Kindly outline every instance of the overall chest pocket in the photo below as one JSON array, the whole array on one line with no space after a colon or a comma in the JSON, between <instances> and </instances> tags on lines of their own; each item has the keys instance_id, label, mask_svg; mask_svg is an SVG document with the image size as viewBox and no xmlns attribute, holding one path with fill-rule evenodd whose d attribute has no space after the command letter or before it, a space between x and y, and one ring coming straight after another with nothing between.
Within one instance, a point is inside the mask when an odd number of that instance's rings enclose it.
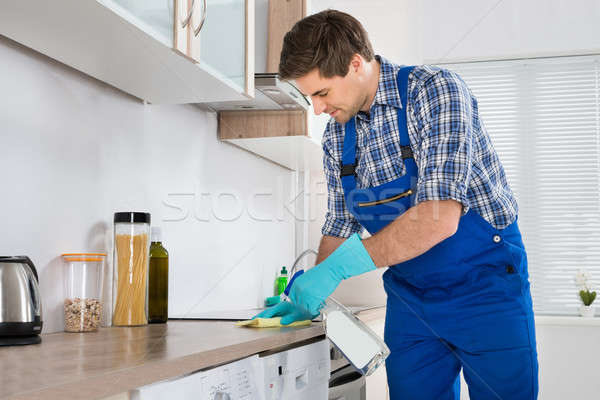
<instances>
[{"instance_id":1,"label":"overall chest pocket","mask_svg":"<svg viewBox=\"0 0 600 400\"><path fill-rule=\"evenodd\" d=\"M353 212L361 216L364 220L385 217L386 222L393 220L406 211L413 203L415 191L411 177L406 175L407 170L401 157L396 156L385 158L376 162L361 162L356 170L360 187L365 189L358 189L348 197L353 206Z\"/></svg>"},{"instance_id":2,"label":"overall chest pocket","mask_svg":"<svg viewBox=\"0 0 600 400\"><path fill-rule=\"evenodd\" d=\"M397 180L383 186L360 190L356 195L353 202L353 213L361 221L365 221L378 220L382 222L388 222L392 221L405 212L411 206L414 195L414 190L408 185L405 186Z\"/></svg>"},{"instance_id":3,"label":"overall chest pocket","mask_svg":"<svg viewBox=\"0 0 600 400\"><path fill-rule=\"evenodd\" d=\"M384 185L406 175L407 169L401 157L399 156L388 156L378 161L367 161L359 164L356 171L361 187L375 187Z\"/></svg>"},{"instance_id":4,"label":"overall chest pocket","mask_svg":"<svg viewBox=\"0 0 600 400\"><path fill-rule=\"evenodd\" d=\"M383 205L391 203L401 199L409 197L413 195L414 191L412 189L404 190L406 191L401 190L400 193L394 194L394 192L398 192L398 190L390 189L389 194L382 191L379 199L372 200L368 201L357 202L357 207L361 208L366 207L371 207Z\"/></svg>"}]
</instances>

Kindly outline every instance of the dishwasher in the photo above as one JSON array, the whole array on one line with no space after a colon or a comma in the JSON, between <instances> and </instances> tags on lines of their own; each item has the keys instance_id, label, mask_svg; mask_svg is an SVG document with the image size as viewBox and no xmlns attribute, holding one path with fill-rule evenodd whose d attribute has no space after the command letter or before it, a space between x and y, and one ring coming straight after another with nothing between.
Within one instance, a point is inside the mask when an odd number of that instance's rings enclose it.
<instances>
[{"instance_id":1,"label":"dishwasher","mask_svg":"<svg viewBox=\"0 0 600 400\"><path fill-rule=\"evenodd\" d=\"M261 370L263 374L263 389L264 400L366 400L366 378L351 365L346 365L331 373L331 361L343 358L342 354L332 346L330 341L325 338L309 344L304 343L303 345L259 354L259 362L262 366Z\"/></svg>"},{"instance_id":2,"label":"dishwasher","mask_svg":"<svg viewBox=\"0 0 600 400\"><path fill-rule=\"evenodd\" d=\"M132 400L162 400L166 399L181 400L318 400L366 400L366 378L351 365L346 365L331 373L331 357L338 359L340 355L334 356L329 339L319 338L261 353L222 365L198 371L179 377L141 387L130 391L128 398Z\"/></svg>"},{"instance_id":3,"label":"dishwasher","mask_svg":"<svg viewBox=\"0 0 600 400\"><path fill-rule=\"evenodd\" d=\"M322 337L261 353L222 365L193 372L187 375L140 387L128 393L130 400L162 400L166 399L183 400L324 400L328 398L330 371L330 344L328 339Z\"/></svg>"},{"instance_id":4,"label":"dishwasher","mask_svg":"<svg viewBox=\"0 0 600 400\"><path fill-rule=\"evenodd\" d=\"M327 399L328 395L331 363L330 358L330 341L324 337L300 346L287 347L259 354L259 362L262 366L261 370L262 374L262 391L265 400L312 400Z\"/></svg>"}]
</instances>

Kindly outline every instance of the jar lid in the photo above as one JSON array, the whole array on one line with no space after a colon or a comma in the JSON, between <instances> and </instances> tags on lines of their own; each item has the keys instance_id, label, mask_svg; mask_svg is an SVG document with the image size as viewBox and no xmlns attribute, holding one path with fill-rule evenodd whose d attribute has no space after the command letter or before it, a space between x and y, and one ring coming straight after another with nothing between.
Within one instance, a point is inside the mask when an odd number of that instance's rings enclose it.
<instances>
[{"instance_id":1,"label":"jar lid","mask_svg":"<svg viewBox=\"0 0 600 400\"><path fill-rule=\"evenodd\" d=\"M106 256L106 253L65 253L61 255L66 261L74 262L79 261L89 261L87 262L96 261L103 261Z\"/></svg>"},{"instance_id":2,"label":"jar lid","mask_svg":"<svg viewBox=\"0 0 600 400\"><path fill-rule=\"evenodd\" d=\"M151 218L150 213L138 212L115 212L114 215L114 223L144 223L151 224Z\"/></svg>"}]
</instances>

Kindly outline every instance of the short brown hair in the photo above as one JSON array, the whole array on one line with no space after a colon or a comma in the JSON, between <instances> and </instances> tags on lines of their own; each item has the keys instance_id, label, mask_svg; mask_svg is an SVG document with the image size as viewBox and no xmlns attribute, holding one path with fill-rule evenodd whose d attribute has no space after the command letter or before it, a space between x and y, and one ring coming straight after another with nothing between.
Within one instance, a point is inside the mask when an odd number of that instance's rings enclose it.
<instances>
[{"instance_id":1,"label":"short brown hair","mask_svg":"<svg viewBox=\"0 0 600 400\"><path fill-rule=\"evenodd\" d=\"M348 72L351 59L355 54L359 54L367 61L371 61L374 56L373 50L366 31L358 20L346 13L330 9L306 17L296 23L284 38L279 67L279 76L285 80L295 79L305 75L315 68L319 70L321 77L330 78L334 76L345 76Z\"/></svg>"}]
</instances>

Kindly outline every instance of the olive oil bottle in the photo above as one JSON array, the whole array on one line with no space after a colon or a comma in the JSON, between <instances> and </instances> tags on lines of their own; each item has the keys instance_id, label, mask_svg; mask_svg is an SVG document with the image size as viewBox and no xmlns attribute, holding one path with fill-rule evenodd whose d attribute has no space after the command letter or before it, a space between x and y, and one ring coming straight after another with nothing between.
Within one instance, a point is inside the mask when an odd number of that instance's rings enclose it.
<instances>
[{"instance_id":1,"label":"olive oil bottle","mask_svg":"<svg viewBox=\"0 0 600 400\"><path fill-rule=\"evenodd\" d=\"M151 244L150 249L149 272L148 305L149 323L166 323L168 316L168 253L162 244L162 235L160 227L151 227Z\"/></svg>"}]
</instances>

